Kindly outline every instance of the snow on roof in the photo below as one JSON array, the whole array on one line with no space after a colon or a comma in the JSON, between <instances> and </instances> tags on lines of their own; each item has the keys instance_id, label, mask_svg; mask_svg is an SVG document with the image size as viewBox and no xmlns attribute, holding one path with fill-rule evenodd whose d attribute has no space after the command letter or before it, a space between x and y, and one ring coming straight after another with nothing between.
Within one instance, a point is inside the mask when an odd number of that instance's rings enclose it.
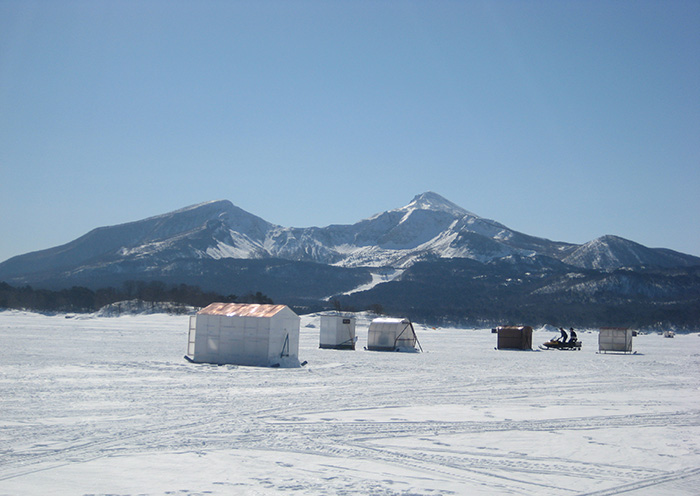
<instances>
[{"instance_id":1,"label":"snow on roof","mask_svg":"<svg viewBox=\"0 0 700 496\"><path fill-rule=\"evenodd\" d=\"M390 318L383 317L379 318L375 318L372 322L373 323L381 323L402 324L400 323L406 324L410 322L408 319L398 318Z\"/></svg>"},{"instance_id":2,"label":"snow on roof","mask_svg":"<svg viewBox=\"0 0 700 496\"><path fill-rule=\"evenodd\" d=\"M226 303L212 303L198 312L198 314L209 315L237 316L244 317L272 317L286 307L286 305L256 304Z\"/></svg>"}]
</instances>

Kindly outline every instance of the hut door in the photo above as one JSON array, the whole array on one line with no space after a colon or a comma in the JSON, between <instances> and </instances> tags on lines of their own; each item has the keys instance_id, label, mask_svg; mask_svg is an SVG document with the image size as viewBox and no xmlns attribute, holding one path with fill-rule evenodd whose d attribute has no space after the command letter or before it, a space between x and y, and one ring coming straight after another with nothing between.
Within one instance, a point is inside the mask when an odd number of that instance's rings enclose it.
<instances>
[{"instance_id":1,"label":"hut door","mask_svg":"<svg viewBox=\"0 0 700 496\"><path fill-rule=\"evenodd\" d=\"M338 339L339 344L344 345L353 345L354 341L353 330L351 326L351 319L347 318L342 318L342 326L341 328L343 332L341 334L341 339Z\"/></svg>"}]
</instances>

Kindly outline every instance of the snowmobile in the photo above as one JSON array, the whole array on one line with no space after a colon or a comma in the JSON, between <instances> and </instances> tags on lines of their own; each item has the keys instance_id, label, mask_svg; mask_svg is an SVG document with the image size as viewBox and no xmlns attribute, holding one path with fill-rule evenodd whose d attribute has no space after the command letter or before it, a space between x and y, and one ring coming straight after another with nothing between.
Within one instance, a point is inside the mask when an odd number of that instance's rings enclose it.
<instances>
[{"instance_id":1,"label":"snowmobile","mask_svg":"<svg viewBox=\"0 0 700 496\"><path fill-rule=\"evenodd\" d=\"M573 341L569 340L570 341L563 342L558 338L554 338L540 346L540 349L547 350L547 349L568 350L577 350L575 351L581 350L582 342L577 340Z\"/></svg>"}]
</instances>

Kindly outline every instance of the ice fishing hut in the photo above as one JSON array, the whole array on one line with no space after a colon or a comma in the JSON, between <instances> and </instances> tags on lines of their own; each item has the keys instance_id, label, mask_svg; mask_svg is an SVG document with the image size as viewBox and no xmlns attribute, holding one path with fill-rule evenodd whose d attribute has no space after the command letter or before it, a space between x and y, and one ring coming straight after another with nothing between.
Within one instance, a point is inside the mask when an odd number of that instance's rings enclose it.
<instances>
[{"instance_id":1,"label":"ice fishing hut","mask_svg":"<svg viewBox=\"0 0 700 496\"><path fill-rule=\"evenodd\" d=\"M414 329L410 320L397 318L376 318L370 324L368 331L367 349L377 351L404 351L415 350L416 345L420 346Z\"/></svg>"},{"instance_id":2,"label":"ice fishing hut","mask_svg":"<svg viewBox=\"0 0 700 496\"><path fill-rule=\"evenodd\" d=\"M633 333L632 329L620 327L607 327L599 329L599 352L607 353L608 352L613 352L632 353L632 348Z\"/></svg>"},{"instance_id":3,"label":"ice fishing hut","mask_svg":"<svg viewBox=\"0 0 700 496\"><path fill-rule=\"evenodd\" d=\"M298 354L299 344L300 318L286 305L221 303L212 303L190 318L188 345L186 358L190 361L199 363L229 364L259 366L273 366L294 367L299 366Z\"/></svg>"},{"instance_id":4,"label":"ice fishing hut","mask_svg":"<svg viewBox=\"0 0 700 496\"><path fill-rule=\"evenodd\" d=\"M496 328L497 334L497 349L509 349L532 350L532 337L533 329L529 326L501 326Z\"/></svg>"},{"instance_id":5,"label":"ice fishing hut","mask_svg":"<svg viewBox=\"0 0 700 496\"><path fill-rule=\"evenodd\" d=\"M347 349L354 350L356 341L355 322L356 318L352 316L336 315L321 315L320 322L320 348L329 349Z\"/></svg>"}]
</instances>

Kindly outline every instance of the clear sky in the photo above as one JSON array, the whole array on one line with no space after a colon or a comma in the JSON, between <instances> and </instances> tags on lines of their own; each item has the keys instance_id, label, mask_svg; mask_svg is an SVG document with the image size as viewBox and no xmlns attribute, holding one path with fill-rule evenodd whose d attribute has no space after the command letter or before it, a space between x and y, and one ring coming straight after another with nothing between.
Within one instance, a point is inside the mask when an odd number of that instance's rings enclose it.
<instances>
[{"instance_id":1,"label":"clear sky","mask_svg":"<svg viewBox=\"0 0 700 496\"><path fill-rule=\"evenodd\" d=\"M0 259L66 243L96 227L137 220L209 200L224 199L272 223L293 227L351 224L379 212L405 205L417 194L432 190L470 211L531 235L580 244L610 233L647 245L700 255L700 3L696 1L299 1L0 1Z\"/></svg>"}]
</instances>

